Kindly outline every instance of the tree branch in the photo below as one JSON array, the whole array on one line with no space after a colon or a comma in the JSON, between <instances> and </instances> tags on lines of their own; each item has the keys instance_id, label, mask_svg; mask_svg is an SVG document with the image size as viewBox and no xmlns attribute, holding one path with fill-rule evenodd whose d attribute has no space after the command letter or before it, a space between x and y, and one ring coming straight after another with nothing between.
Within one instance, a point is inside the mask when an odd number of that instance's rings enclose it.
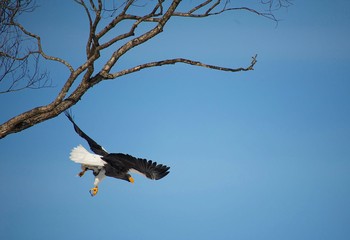
<instances>
[{"instance_id":1,"label":"tree branch","mask_svg":"<svg viewBox=\"0 0 350 240\"><path fill-rule=\"evenodd\" d=\"M111 58L108 61L100 72L100 75L104 77L108 75L111 70L111 69L122 55L123 55L131 49L143 43L157 35L161 32L162 32L165 25L170 18L181 1L182 0L173 0L172 4L169 7L167 11L159 21L156 27L138 37L133 39L129 41L112 54Z\"/></svg>"},{"instance_id":2,"label":"tree branch","mask_svg":"<svg viewBox=\"0 0 350 240\"><path fill-rule=\"evenodd\" d=\"M277 20L273 14L268 12L260 12L254 9L246 7L238 7L226 8L226 4L225 7L223 9L215 12L212 12L212 10L218 5L215 5L214 8L210 8L209 10L204 13L195 14L190 12L176 12L172 15L174 16L181 17L201 18L222 14L224 12L232 11L243 10L251 12L264 17L270 19L274 21L278 21Z\"/></svg>"},{"instance_id":3,"label":"tree branch","mask_svg":"<svg viewBox=\"0 0 350 240\"><path fill-rule=\"evenodd\" d=\"M261 0L262 5L268 5L268 10L259 11L253 8L247 7L228 7L230 0L227 0L222 3L221 0L218 0L214 2L212 0L208 0L204 2L197 5L190 10L186 12L176 12L172 15L180 17L203 18L221 14L225 12L232 11L243 10L251 12L260 16L262 16L277 22L278 20L272 12L280 8L284 7L286 8L292 4L290 0ZM204 7L208 6L211 2L213 4L209 8L205 10ZM216 10L220 4L222 6L221 10L214 11ZM201 13L194 13L199 11L201 10L205 11Z\"/></svg>"},{"instance_id":4,"label":"tree branch","mask_svg":"<svg viewBox=\"0 0 350 240\"><path fill-rule=\"evenodd\" d=\"M37 45L38 49L37 52L43 57L48 60L55 61L59 62L63 64L72 72L74 71L73 67L66 61L60 58L52 56L47 55L43 50L42 47L41 40L39 36L26 30L22 25L18 23L12 22L12 25L17 27L25 34L37 40Z\"/></svg>"},{"instance_id":5,"label":"tree branch","mask_svg":"<svg viewBox=\"0 0 350 240\"><path fill-rule=\"evenodd\" d=\"M39 55L29 55L23 59L1 58L0 56L0 66L4 66L0 73L0 84L1 82L0 94L19 91L27 88L32 89L39 89L49 87L51 86L51 82L47 76L49 75L46 72L42 73L39 70ZM30 57L34 57L33 73L29 74L29 70L28 59ZM28 80L22 81L24 77Z\"/></svg>"},{"instance_id":6,"label":"tree branch","mask_svg":"<svg viewBox=\"0 0 350 240\"><path fill-rule=\"evenodd\" d=\"M60 58L47 55L43 50L40 36L28 31L15 19L23 10L30 9L31 0L15 0L2 2L9 12L0 12L0 67L5 64L6 68L0 68L0 83L2 72L10 76L22 68L22 73L14 77L11 88L16 85L18 80L22 78L27 71L27 60L32 57L42 57L47 60L55 61L65 65L69 69L70 73L62 87L51 103L31 109L12 118L0 125L0 138L23 130L44 121L55 117L78 102L89 89L103 80L110 80L145 69L180 63L221 71L234 72L253 70L257 60L255 54L248 67L231 68L208 64L184 58L175 58L145 63L113 73L111 71L118 61L132 49L146 42L161 33L169 20L175 16L179 17L200 18L216 15L229 11L241 10L248 11L275 20L277 20L271 12L274 8L283 7L289 4L289 0L261 0L260 4L267 5L270 11L261 11L248 7L229 7L229 1L211 0L193 1L195 5L186 10L177 10L181 0L171 0L168 4L164 4L165 0L147 1L145 5L137 6L135 0L125 0L121 2L97 0L73 0L81 5L87 15L89 27L89 34L86 44L86 60L76 70L66 61ZM25 51L22 50L19 43L23 34L33 41L34 49ZM113 30L123 21L130 21L129 29L123 33L118 35ZM105 56L106 62L99 62L100 69L95 71L95 65L101 54L113 52L109 56ZM106 20L106 11L110 20L105 25L99 26ZM144 8L144 14L134 14L139 12L140 7ZM152 24L146 24L143 30L138 27L147 22ZM29 81L27 87L34 87L33 82ZM77 86L73 88L73 84L78 81ZM2 24L3 19L7 20L6 24ZM113 4L106 8L105 4ZM126 40L122 44L120 40ZM136 29L140 30L139 34Z\"/></svg>"},{"instance_id":7,"label":"tree branch","mask_svg":"<svg viewBox=\"0 0 350 240\"><path fill-rule=\"evenodd\" d=\"M182 63L190 65L202 67L211 69L215 70L231 72L248 71L254 70L254 67L257 61L257 59L256 61L257 55L255 55L252 59L252 60L249 66L244 68L243 67L235 68L229 68L213 65L206 64L201 62L182 58L170 59L153 62L151 62L143 64L124 70L117 72L113 74L109 74L104 77L107 79L113 79L142 70L148 68L157 67L165 65L170 65L178 63Z\"/></svg>"},{"instance_id":8,"label":"tree branch","mask_svg":"<svg viewBox=\"0 0 350 240\"><path fill-rule=\"evenodd\" d=\"M135 31L138 26L143 22L159 22L160 19L156 19L155 17L159 16L163 13L163 9L162 4L163 1L159 0L158 3L153 9L150 13L143 16L138 16L127 14L126 13L126 12L130 7L133 2L134 1L129 1L126 5L123 11L100 32L95 36L99 39L103 36L113 28L119 23L124 20L135 20L130 29L127 33L121 34L100 45L98 48L98 50L104 49L112 45L118 41L122 40L135 35ZM161 9L159 13L157 13L157 9Z\"/></svg>"}]
</instances>

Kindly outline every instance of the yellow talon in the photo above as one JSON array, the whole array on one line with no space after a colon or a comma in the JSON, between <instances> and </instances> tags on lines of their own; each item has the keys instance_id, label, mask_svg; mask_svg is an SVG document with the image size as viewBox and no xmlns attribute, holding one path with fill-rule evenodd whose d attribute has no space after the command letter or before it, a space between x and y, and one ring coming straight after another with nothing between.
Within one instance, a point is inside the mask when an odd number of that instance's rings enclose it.
<instances>
[{"instance_id":1,"label":"yellow talon","mask_svg":"<svg viewBox=\"0 0 350 240\"><path fill-rule=\"evenodd\" d=\"M134 179L130 176L129 178L129 182L134 183Z\"/></svg>"},{"instance_id":2,"label":"yellow talon","mask_svg":"<svg viewBox=\"0 0 350 240\"><path fill-rule=\"evenodd\" d=\"M92 197L96 195L98 192L98 187L97 186L91 189L89 190L91 191L89 191Z\"/></svg>"}]
</instances>

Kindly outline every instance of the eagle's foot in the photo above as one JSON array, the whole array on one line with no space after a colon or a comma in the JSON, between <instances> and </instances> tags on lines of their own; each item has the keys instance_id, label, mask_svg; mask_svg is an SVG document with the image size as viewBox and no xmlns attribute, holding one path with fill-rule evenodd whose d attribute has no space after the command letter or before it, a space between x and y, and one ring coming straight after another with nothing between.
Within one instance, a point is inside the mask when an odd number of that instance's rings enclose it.
<instances>
[{"instance_id":1,"label":"eagle's foot","mask_svg":"<svg viewBox=\"0 0 350 240\"><path fill-rule=\"evenodd\" d=\"M87 170L86 169L78 173L78 176L81 177L84 175Z\"/></svg>"},{"instance_id":2,"label":"eagle's foot","mask_svg":"<svg viewBox=\"0 0 350 240\"><path fill-rule=\"evenodd\" d=\"M89 190L91 191L89 191L92 197L96 195L98 192L98 187L97 186L91 189Z\"/></svg>"}]
</instances>

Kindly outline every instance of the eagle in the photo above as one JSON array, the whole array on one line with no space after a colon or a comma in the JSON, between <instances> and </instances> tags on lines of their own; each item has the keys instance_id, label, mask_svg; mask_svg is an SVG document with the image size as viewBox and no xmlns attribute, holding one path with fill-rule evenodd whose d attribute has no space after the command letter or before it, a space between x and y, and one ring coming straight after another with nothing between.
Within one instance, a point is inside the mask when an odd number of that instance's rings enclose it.
<instances>
[{"instance_id":1,"label":"eagle","mask_svg":"<svg viewBox=\"0 0 350 240\"><path fill-rule=\"evenodd\" d=\"M81 137L86 140L93 153L91 153L81 145L73 148L70 154L70 159L74 162L80 164L82 171L77 174L81 177L90 169L95 177L94 182L94 187L89 190L92 197L98 193L98 184L107 176L112 177L134 183L134 180L130 173L137 173L154 180L158 180L166 176L169 172L170 167L145 159L137 158L127 154L119 153L109 153L80 129L74 121L71 114L65 110L65 114L74 127L75 132Z\"/></svg>"}]
</instances>

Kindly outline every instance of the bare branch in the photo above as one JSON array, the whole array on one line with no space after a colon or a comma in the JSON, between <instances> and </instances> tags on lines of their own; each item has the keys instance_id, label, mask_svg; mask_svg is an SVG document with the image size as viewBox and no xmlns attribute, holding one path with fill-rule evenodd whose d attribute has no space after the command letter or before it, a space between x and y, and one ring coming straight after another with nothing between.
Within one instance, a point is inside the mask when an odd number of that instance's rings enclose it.
<instances>
[{"instance_id":1,"label":"bare branch","mask_svg":"<svg viewBox=\"0 0 350 240\"><path fill-rule=\"evenodd\" d=\"M100 73L103 77L104 76L108 75L111 69L115 64L119 58L131 49L143 43L157 35L164 30L163 29L163 28L169 19L170 19L181 0L173 0L172 4L169 7L167 11L158 22L157 26L140 36L129 41L112 54L111 58L108 61L104 66Z\"/></svg>"},{"instance_id":2,"label":"bare branch","mask_svg":"<svg viewBox=\"0 0 350 240\"><path fill-rule=\"evenodd\" d=\"M277 10L281 8L286 8L292 5L293 5L292 0L261 0L260 2L265 5L268 5L268 8L270 12Z\"/></svg>"},{"instance_id":3,"label":"bare branch","mask_svg":"<svg viewBox=\"0 0 350 240\"><path fill-rule=\"evenodd\" d=\"M187 12L189 13L190 14L191 14L199 9L200 9L209 4L212 0L208 0L196 6Z\"/></svg>"},{"instance_id":4,"label":"bare branch","mask_svg":"<svg viewBox=\"0 0 350 240\"><path fill-rule=\"evenodd\" d=\"M1 85L0 90L0 94L18 91L25 89L38 89L50 87L52 86L47 72L39 72L39 55L29 55L28 58L33 57L34 66L30 66L28 59L26 58L20 61L16 59L4 58L0 58L0 65L4 67L0 72L0 81ZM30 72L31 68L34 72ZM21 80L26 79L26 82Z\"/></svg>"},{"instance_id":5,"label":"bare branch","mask_svg":"<svg viewBox=\"0 0 350 240\"><path fill-rule=\"evenodd\" d=\"M39 36L26 30L22 25L18 23L12 22L11 24L14 26L18 27L22 32L28 36L29 36L36 39L37 41L37 45L38 49L37 52L43 57L48 60L60 62L61 63L68 67L68 68L71 72L74 71L73 67L66 61L60 58L48 55L43 51L42 46L41 40Z\"/></svg>"},{"instance_id":6,"label":"bare branch","mask_svg":"<svg viewBox=\"0 0 350 240\"><path fill-rule=\"evenodd\" d=\"M262 0L261 3L264 5L268 5L268 9L259 11L251 7L228 7L230 2L231 1L227 0L222 3L221 0L218 0L214 2L212 0L208 0L194 7L190 10L186 12L176 12L172 15L180 17L203 18L221 14L224 12L242 10L248 11L261 16L265 17L274 21L278 21L274 14L272 12L280 8L289 6L292 4L290 0L265 0L267 1ZM211 2L212 4L208 9L204 9L204 7L208 6ZM202 13L194 13L202 10ZM222 5L221 9L217 9L221 5Z\"/></svg>"},{"instance_id":7,"label":"bare branch","mask_svg":"<svg viewBox=\"0 0 350 240\"><path fill-rule=\"evenodd\" d=\"M129 15L124 15L124 20L127 19L132 19L132 18L136 19L136 20L131 27L128 33L121 34L111 39L103 44L102 44L98 47L99 51L100 49L104 49L112 45L118 41L122 40L135 35L135 31L138 26L143 22L145 21L149 21L149 19L155 19L150 16L155 16L155 15L153 12L143 17L136 17Z\"/></svg>"},{"instance_id":8,"label":"bare branch","mask_svg":"<svg viewBox=\"0 0 350 240\"><path fill-rule=\"evenodd\" d=\"M86 55L89 56L90 54L90 49L93 37L92 31L93 27L93 22L92 17L89 10L87 6L83 0L77 1L79 0L75 0L75 2L76 2L83 6L84 9L87 15L89 22L90 33L89 36L86 46ZM94 10L95 8L93 1L89 1L92 6Z\"/></svg>"},{"instance_id":9,"label":"bare branch","mask_svg":"<svg viewBox=\"0 0 350 240\"><path fill-rule=\"evenodd\" d=\"M23 130L44 121L55 117L78 102L89 89L103 80L110 80L145 69L180 63L221 71L231 72L252 71L257 61L255 55L247 67L232 68L209 64L184 58L175 58L145 63L113 73L111 71L121 58L125 56L132 49L150 40L162 32L170 19L174 17L202 18L221 14L225 12L243 10L277 21L272 12L278 8L290 6L290 0L260 0L259 8L248 6L239 7L230 5L230 1L208 0L186 2L188 9L180 9L181 0L172 0L167 3L163 0L143 1L132 0L116 1L92 0L73 0L83 8L87 17L89 29L89 35L86 42L86 60L76 70L65 60L54 56L50 56L44 52L40 37L24 28L18 21L18 17L21 13L33 10L32 0L7 0L0 2L0 79L1 87L0 91L7 92L28 88L39 88L45 86L49 83L38 70L40 56L46 60L55 61L65 65L69 69L70 73L62 87L52 101L46 105L40 106L20 114L0 125L0 138ZM129 23L129 28L121 34L116 34L114 30L122 23ZM105 62L96 62L102 54L111 54L104 57ZM12 82L5 82L5 76L11 77ZM25 85L21 81L25 76L28 80ZM261 6L267 6L267 10L261 10ZM35 65L30 65L29 61L34 61ZM101 67L95 71L96 66ZM190 8L188 4L192 4Z\"/></svg>"},{"instance_id":10,"label":"bare branch","mask_svg":"<svg viewBox=\"0 0 350 240\"><path fill-rule=\"evenodd\" d=\"M36 9L35 1L29 0L24 1L18 0L12 1L2 1L0 5L0 80L1 84L0 93L5 93L27 89L37 89L51 86L51 82L48 78L48 73L39 71L39 56L41 56L48 60L56 61L62 63L68 67L72 73L73 69L68 62L60 58L47 55L42 48L40 37L24 28L18 21L18 17L24 13L32 12Z\"/></svg>"},{"instance_id":11,"label":"bare branch","mask_svg":"<svg viewBox=\"0 0 350 240\"><path fill-rule=\"evenodd\" d=\"M165 65L169 65L178 63L182 63L211 69L215 70L231 72L248 71L254 70L254 65L256 64L257 60L256 61L257 55L251 58L253 59L252 60L249 66L244 68L243 67L235 68L229 68L213 65L206 64L201 62L182 58L170 59L153 62L151 62L139 65L132 68L123 70L115 73L113 74L109 74L105 76L108 79L113 79L142 70L148 68L157 67Z\"/></svg>"},{"instance_id":12,"label":"bare branch","mask_svg":"<svg viewBox=\"0 0 350 240\"><path fill-rule=\"evenodd\" d=\"M263 12L260 12L254 9L246 7L238 7L226 8L226 5L224 8L218 11L214 12L212 11L214 8L209 9L209 10L204 13L197 14L186 12L187 13L181 12L176 12L172 15L179 17L184 17L199 18L203 18L216 15L222 14L223 12L234 11L243 10L248 11L267 18L272 20L277 21L277 20L273 14L268 12L267 13Z\"/></svg>"},{"instance_id":13,"label":"bare branch","mask_svg":"<svg viewBox=\"0 0 350 240\"><path fill-rule=\"evenodd\" d=\"M31 1L4 1L0 3L0 82L1 83L0 90L0 94L31 88L29 89L35 89L49 87L48 73L39 71L39 51L35 50L30 50L30 43L28 39L24 38L21 30L13 25L13 21L20 15L27 12L32 12L35 8L35 3ZM26 46L26 50L22 49Z\"/></svg>"}]
</instances>

